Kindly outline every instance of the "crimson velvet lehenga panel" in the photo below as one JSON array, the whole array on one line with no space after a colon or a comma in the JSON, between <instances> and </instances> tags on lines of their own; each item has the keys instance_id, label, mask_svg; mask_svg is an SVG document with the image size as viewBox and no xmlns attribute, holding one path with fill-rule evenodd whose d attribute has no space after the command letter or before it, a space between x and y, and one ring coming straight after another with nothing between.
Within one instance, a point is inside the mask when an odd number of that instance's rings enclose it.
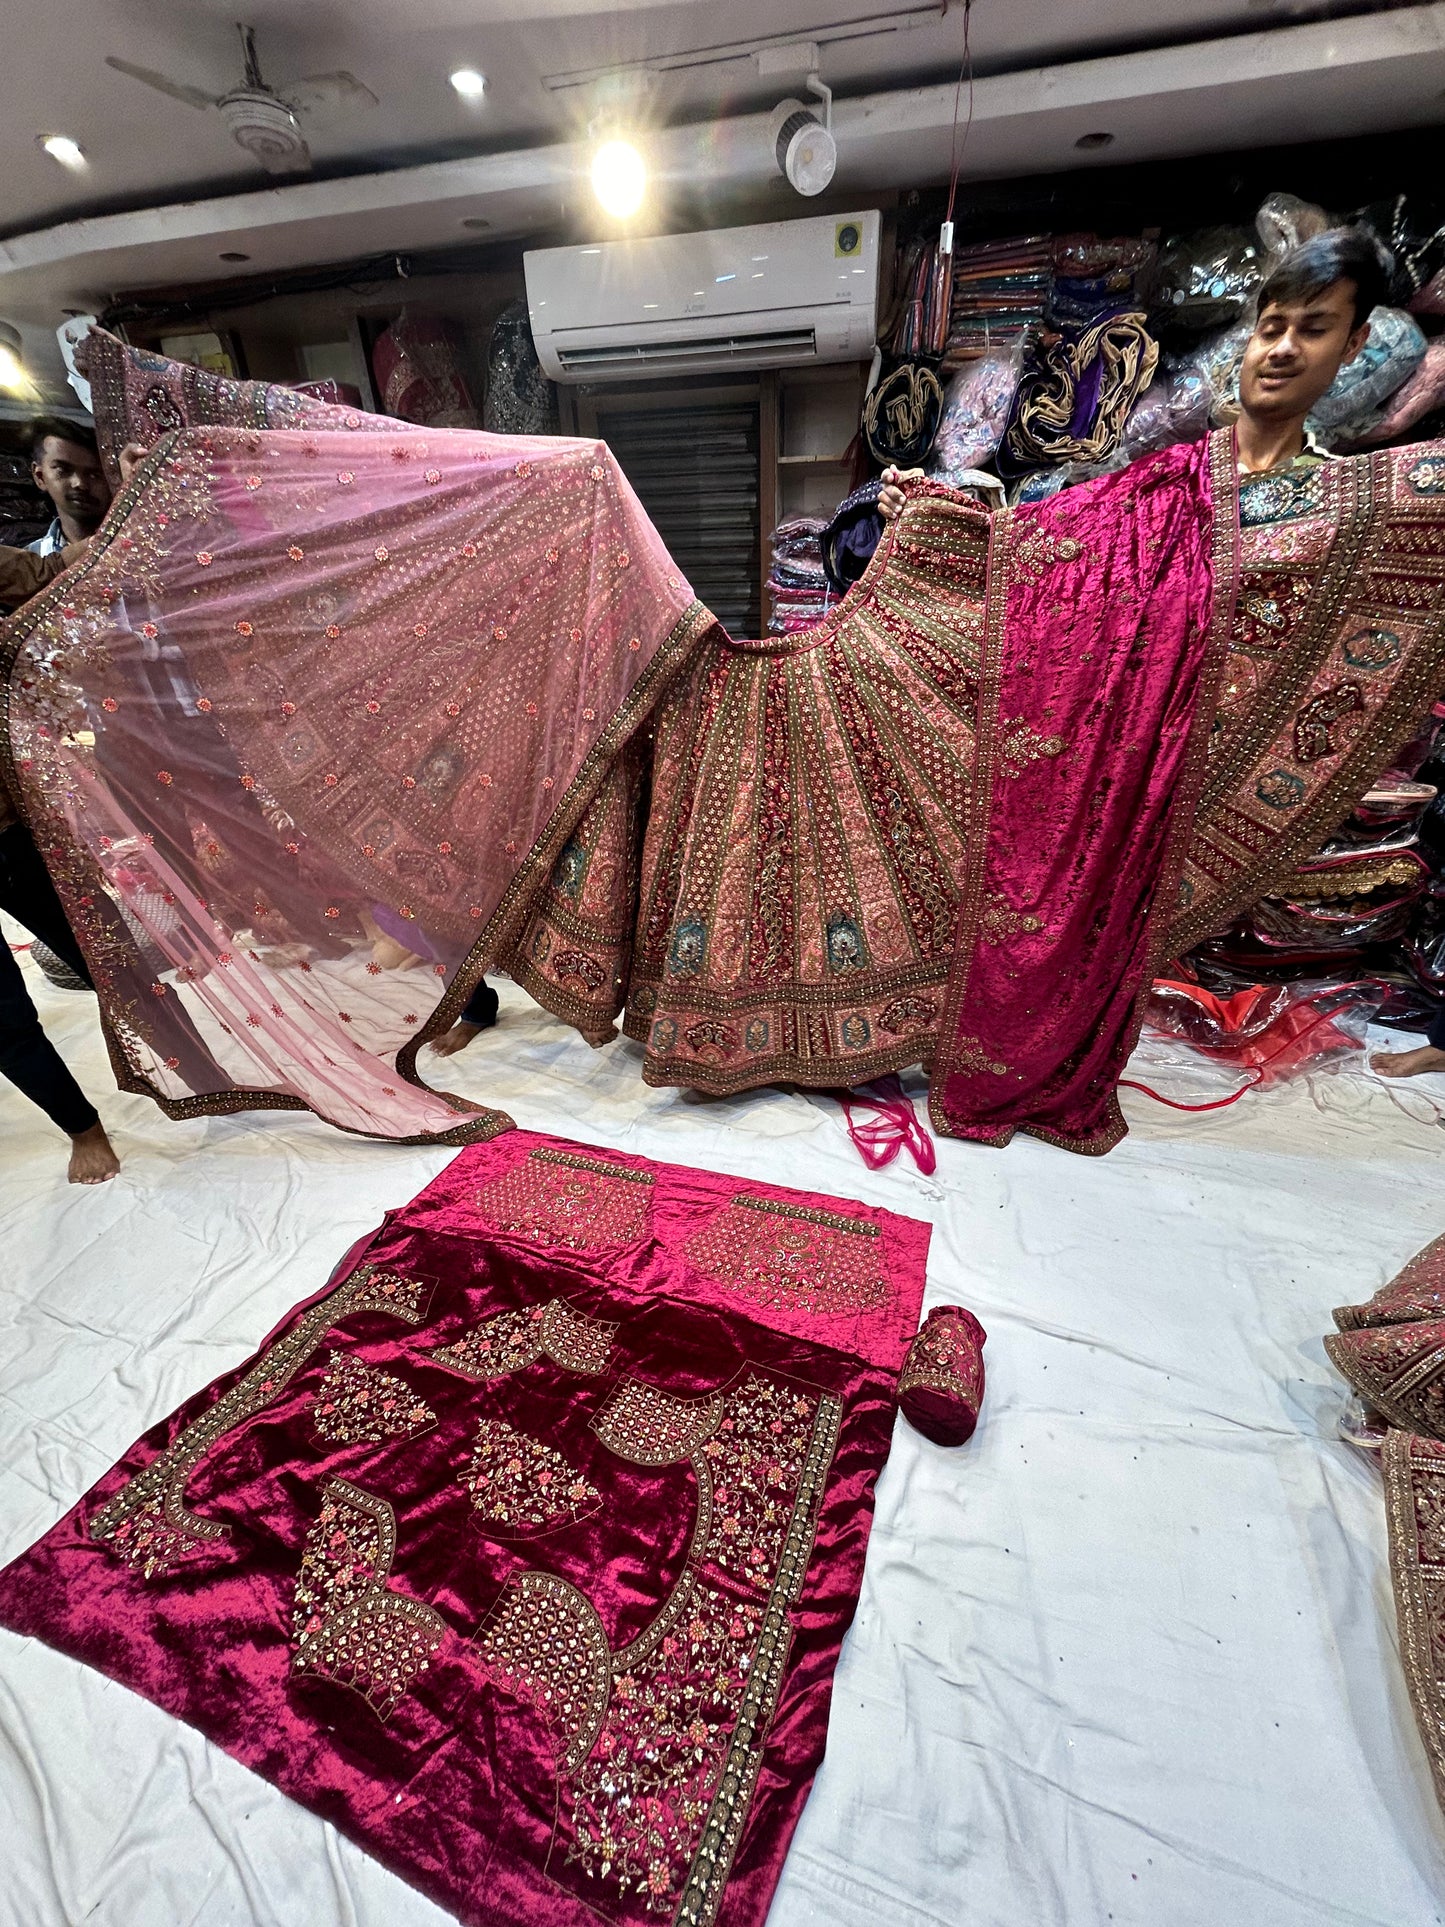
<instances>
[{"instance_id":1,"label":"crimson velvet lehenga panel","mask_svg":"<svg viewBox=\"0 0 1445 1927\"><path fill-rule=\"evenodd\" d=\"M779 1080L836 1089L922 1061L934 1074L933 1119L942 1131L1000 1144L1021 1127L1076 1150L1105 1151L1124 1131L1115 1091L1153 970L1267 892L1349 811L1438 692L1445 649L1445 452L1420 445L1240 482L1227 432L1029 507L992 516L936 484L917 484L855 591L817 628L762 643L731 640L691 598L605 451L594 445L423 432L332 409L283 432L233 424L298 420L298 397L193 372L93 336L101 424L113 438L185 421L112 513L95 559L12 623L8 731L16 787L96 969L119 1075L179 1111L302 1101L348 1127L388 1135L495 1131L419 1085L416 1047L456 1015L480 972L498 966L596 1044L624 1013L650 1081L728 1093Z\"/></svg>"},{"instance_id":2,"label":"crimson velvet lehenga panel","mask_svg":"<svg viewBox=\"0 0 1445 1927\"><path fill-rule=\"evenodd\" d=\"M874 1500L923 1293L929 1227L880 1210L518 1132L466 1150L272 1333L258 1353L159 1424L39 1543L0 1574L0 1622L78 1657L177 1715L469 1922L761 1924L824 1744L833 1670L857 1601ZM969 1410L948 1435L965 1436L983 1389L979 1357L936 1347L913 1358L910 1379Z\"/></svg>"}]
</instances>

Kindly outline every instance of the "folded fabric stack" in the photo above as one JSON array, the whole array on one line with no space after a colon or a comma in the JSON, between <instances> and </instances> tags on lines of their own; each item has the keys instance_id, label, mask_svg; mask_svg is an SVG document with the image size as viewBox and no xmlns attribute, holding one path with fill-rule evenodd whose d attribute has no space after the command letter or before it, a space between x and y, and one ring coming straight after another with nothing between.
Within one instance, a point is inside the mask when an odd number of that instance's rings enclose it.
<instances>
[{"instance_id":1,"label":"folded fabric stack","mask_svg":"<svg viewBox=\"0 0 1445 1927\"><path fill-rule=\"evenodd\" d=\"M827 608L828 592L820 540L825 524L817 518L799 516L784 521L774 530L772 538L772 565L768 581L770 605L769 634L786 634L819 621Z\"/></svg>"},{"instance_id":2,"label":"folded fabric stack","mask_svg":"<svg viewBox=\"0 0 1445 1927\"><path fill-rule=\"evenodd\" d=\"M1050 324L1061 332L1083 332L1104 318L1143 307L1143 290L1157 252L1153 244L1135 236L1101 240L1091 233L1059 236L1052 245L1052 286L1048 308Z\"/></svg>"},{"instance_id":3,"label":"folded fabric stack","mask_svg":"<svg viewBox=\"0 0 1445 1927\"><path fill-rule=\"evenodd\" d=\"M914 242L904 266L898 315L888 344L891 354L899 358L931 357L941 353L950 329L950 257L940 256L936 243Z\"/></svg>"},{"instance_id":4,"label":"folded fabric stack","mask_svg":"<svg viewBox=\"0 0 1445 1927\"><path fill-rule=\"evenodd\" d=\"M951 317L941 370L950 371L979 355L1010 351L1028 330L1042 323L1050 299L1053 283L1054 242L1047 236L1029 236L989 242L958 249L954 257Z\"/></svg>"}]
</instances>

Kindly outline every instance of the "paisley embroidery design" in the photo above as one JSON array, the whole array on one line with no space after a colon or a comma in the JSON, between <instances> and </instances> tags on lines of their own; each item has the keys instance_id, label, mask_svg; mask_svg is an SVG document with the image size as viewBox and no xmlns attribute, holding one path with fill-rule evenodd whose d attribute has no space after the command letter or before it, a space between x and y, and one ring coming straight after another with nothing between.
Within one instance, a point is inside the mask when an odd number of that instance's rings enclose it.
<instances>
[{"instance_id":1,"label":"paisley embroidery design","mask_svg":"<svg viewBox=\"0 0 1445 1927\"><path fill-rule=\"evenodd\" d=\"M602 1503L597 1489L570 1465L561 1452L499 1420L490 1419L480 1422L463 1482L480 1517L491 1528L506 1528L506 1536L523 1536L548 1531L566 1523L574 1523L596 1511Z\"/></svg>"},{"instance_id":2,"label":"paisley embroidery design","mask_svg":"<svg viewBox=\"0 0 1445 1927\"><path fill-rule=\"evenodd\" d=\"M424 1318L434 1281L366 1264L303 1315L290 1331L264 1352L253 1367L197 1419L181 1429L173 1443L131 1479L91 1518L90 1537L108 1544L122 1561L148 1578L170 1573L181 1561L210 1544L229 1539L229 1527L190 1512L184 1505L185 1487L194 1468L221 1438L275 1399L314 1354L328 1331L353 1312L382 1312L418 1325Z\"/></svg>"},{"instance_id":3,"label":"paisley embroidery design","mask_svg":"<svg viewBox=\"0 0 1445 1927\"><path fill-rule=\"evenodd\" d=\"M323 1442L339 1444L378 1443L386 1439L413 1437L436 1426L436 1414L401 1378L357 1359L353 1354L333 1350L329 1355L327 1372L317 1392L312 1414L314 1430Z\"/></svg>"},{"instance_id":4,"label":"paisley embroidery design","mask_svg":"<svg viewBox=\"0 0 1445 1927\"><path fill-rule=\"evenodd\" d=\"M881 1260L881 1241L876 1223L741 1193L687 1242L686 1255L707 1277L729 1284L745 1296L769 1306L835 1314L867 1310L886 1299L888 1287Z\"/></svg>"},{"instance_id":5,"label":"paisley embroidery design","mask_svg":"<svg viewBox=\"0 0 1445 1927\"><path fill-rule=\"evenodd\" d=\"M292 1674L323 1679L355 1688L385 1719L428 1665L446 1637L446 1624L433 1609L391 1590L387 1583L395 1553L395 1517L388 1502L342 1480L331 1480L325 1488L320 1514L309 1535L296 1586L293 1610Z\"/></svg>"},{"instance_id":6,"label":"paisley embroidery design","mask_svg":"<svg viewBox=\"0 0 1445 1927\"><path fill-rule=\"evenodd\" d=\"M536 1243L588 1250L634 1242L647 1233L653 1177L633 1168L573 1154L538 1149L481 1188L476 1201L495 1229Z\"/></svg>"},{"instance_id":7,"label":"paisley embroidery design","mask_svg":"<svg viewBox=\"0 0 1445 1927\"><path fill-rule=\"evenodd\" d=\"M433 1361L485 1383L531 1366L544 1356L563 1369L592 1376L605 1372L618 1324L590 1319L559 1298L542 1305L497 1314L457 1340L430 1353Z\"/></svg>"}]
</instances>

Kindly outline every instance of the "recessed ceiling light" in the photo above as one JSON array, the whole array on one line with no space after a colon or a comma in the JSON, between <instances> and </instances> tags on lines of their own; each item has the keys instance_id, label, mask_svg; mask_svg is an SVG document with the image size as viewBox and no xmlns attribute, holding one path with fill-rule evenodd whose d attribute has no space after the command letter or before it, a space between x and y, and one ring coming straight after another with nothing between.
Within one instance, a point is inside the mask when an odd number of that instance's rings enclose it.
<instances>
[{"instance_id":1,"label":"recessed ceiling light","mask_svg":"<svg viewBox=\"0 0 1445 1927\"><path fill-rule=\"evenodd\" d=\"M492 225L491 221L485 217L475 216L468 216L461 219L460 225L468 230L479 231L489 229Z\"/></svg>"},{"instance_id":2,"label":"recessed ceiling light","mask_svg":"<svg viewBox=\"0 0 1445 1927\"><path fill-rule=\"evenodd\" d=\"M1116 137L1112 132L1097 131L1084 134L1075 141L1076 148L1087 151L1102 149L1112 144Z\"/></svg>"},{"instance_id":3,"label":"recessed ceiling light","mask_svg":"<svg viewBox=\"0 0 1445 1927\"><path fill-rule=\"evenodd\" d=\"M86 158L78 143L69 137L57 133L37 137L38 143L44 151L60 164L70 169L81 169L87 165Z\"/></svg>"},{"instance_id":4,"label":"recessed ceiling light","mask_svg":"<svg viewBox=\"0 0 1445 1927\"><path fill-rule=\"evenodd\" d=\"M450 83L460 96L468 100L478 100L483 97L487 85L485 76L473 68L464 67L453 71L449 77Z\"/></svg>"},{"instance_id":5,"label":"recessed ceiling light","mask_svg":"<svg viewBox=\"0 0 1445 1927\"><path fill-rule=\"evenodd\" d=\"M229 263L243 263L252 259L248 253L233 250L231 251L222 251L218 257L221 261Z\"/></svg>"}]
</instances>

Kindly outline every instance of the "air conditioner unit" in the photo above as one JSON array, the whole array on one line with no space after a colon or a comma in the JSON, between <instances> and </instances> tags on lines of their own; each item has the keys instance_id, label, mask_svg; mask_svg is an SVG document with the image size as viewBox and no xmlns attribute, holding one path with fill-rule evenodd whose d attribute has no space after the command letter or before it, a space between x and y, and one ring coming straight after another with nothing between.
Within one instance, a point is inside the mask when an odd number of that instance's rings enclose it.
<instances>
[{"instance_id":1,"label":"air conditioner unit","mask_svg":"<svg viewBox=\"0 0 1445 1927\"><path fill-rule=\"evenodd\" d=\"M871 355L876 337L880 216L876 211L690 234L652 237L527 252L524 261L531 327L541 367L559 382L638 379L858 360Z\"/></svg>"}]
</instances>

